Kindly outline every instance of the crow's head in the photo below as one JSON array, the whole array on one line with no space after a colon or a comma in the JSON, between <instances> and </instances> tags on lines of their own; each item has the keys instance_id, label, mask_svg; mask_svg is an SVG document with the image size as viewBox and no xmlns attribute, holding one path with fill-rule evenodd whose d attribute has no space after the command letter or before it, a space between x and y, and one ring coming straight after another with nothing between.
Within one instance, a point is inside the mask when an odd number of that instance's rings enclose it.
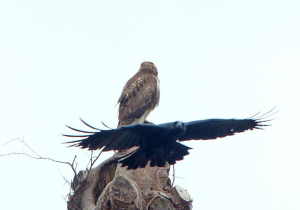
<instances>
[{"instance_id":1,"label":"crow's head","mask_svg":"<svg viewBox=\"0 0 300 210\"><path fill-rule=\"evenodd\" d=\"M186 130L186 128L183 122L179 121L177 121L173 123L172 124L170 128L170 135L171 135L177 139L181 137L181 136L185 134Z\"/></svg>"}]
</instances>

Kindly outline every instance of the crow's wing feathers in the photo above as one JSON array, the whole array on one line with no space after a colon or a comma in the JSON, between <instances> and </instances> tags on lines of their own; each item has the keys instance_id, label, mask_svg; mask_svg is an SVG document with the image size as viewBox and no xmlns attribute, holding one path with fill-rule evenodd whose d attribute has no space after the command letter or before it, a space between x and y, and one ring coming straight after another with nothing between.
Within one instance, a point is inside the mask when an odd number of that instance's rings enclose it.
<instances>
[{"instance_id":1,"label":"crow's wing feathers","mask_svg":"<svg viewBox=\"0 0 300 210\"><path fill-rule=\"evenodd\" d=\"M93 150L100 149L104 147L103 151L120 150L130 148L136 146L140 146L145 140L145 136L155 133L160 132L166 129L164 126L155 125L147 124L136 124L132 125L126 126L120 128L108 130L102 130L91 135L80 135L82 136L65 135L63 136L72 137L87 137L87 138L79 140L67 142L65 143L74 143L70 147L74 146L84 148L88 148L89 150ZM79 132L83 132L77 129L71 128L71 129ZM89 131L85 133L90 133ZM84 124L88 124L84 122Z\"/></svg>"},{"instance_id":2,"label":"crow's wing feathers","mask_svg":"<svg viewBox=\"0 0 300 210\"><path fill-rule=\"evenodd\" d=\"M253 119L210 119L206 120L201 120L185 123L186 127L186 133L178 140L183 141L190 140L195 139L195 140L199 139L203 140L214 139L232 135L235 133L243 132L250 129L250 130L255 129L260 129L259 125L260 126L268 126L260 123L264 122L266 121L257 121Z\"/></svg>"}]
</instances>

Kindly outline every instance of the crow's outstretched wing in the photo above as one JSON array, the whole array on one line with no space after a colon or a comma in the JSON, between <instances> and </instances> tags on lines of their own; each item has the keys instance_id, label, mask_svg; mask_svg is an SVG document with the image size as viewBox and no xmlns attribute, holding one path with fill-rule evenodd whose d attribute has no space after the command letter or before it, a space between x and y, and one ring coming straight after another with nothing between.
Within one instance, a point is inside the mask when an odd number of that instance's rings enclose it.
<instances>
[{"instance_id":1,"label":"crow's outstretched wing","mask_svg":"<svg viewBox=\"0 0 300 210\"><path fill-rule=\"evenodd\" d=\"M246 130L251 129L260 128L255 126L257 124L254 120L250 120L222 119L208 119L206 120L201 120L185 123L186 127L186 133L181 137L180 137L179 141L183 141L195 139L195 140L199 139L203 140L214 139L232 135L234 135L234 133L242 132Z\"/></svg>"},{"instance_id":2,"label":"crow's outstretched wing","mask_svg":"<svg viewBox=\"0 0 300 210\"><path fill-rule=\"evenodd\" d=\"M186 129L186 133L180 137L179 141L185 141L194 139L197 140L206 140L219 138L227 136L233 135L237 133L243 132L247 130L260 129L265 126L270 126L263 123L267 122L272 120L266 120L266 118L273 115L278 112L271 113L276 107L270 111L260 116L253 118L255 115L251 118L243 119L211 119L194 121L185 123Z\"/></svg>"},{"instance_id":3,"label":"crow's outstretched wing","mask_svg":"<svg viewBox=\"0 0 300 210\"><path fill-rule=\"evenodd\" d=\"M91 132L79 130L68 126L67 127L78 132L87 133L86 135L62 135L69 137L86 137L86 138L78 140L67 142L65 143L72 143L71 147L74 146L83 148L87 148L90 150L95 150L100 149L104 146L103 151L120 150L130 148L136 146L140 146L141 143L145 142L145 138L147 137L147 134L152 134L158 132L162 132L165 128L161 126L154 125L148 124L135 124L133 125L125 126L120 128L108 130L104 130L96 129L100 132ZM97 128L92 127L88 124L83 121L83 123L92 128L95 129Z\"/></svg>"}]
</instances>

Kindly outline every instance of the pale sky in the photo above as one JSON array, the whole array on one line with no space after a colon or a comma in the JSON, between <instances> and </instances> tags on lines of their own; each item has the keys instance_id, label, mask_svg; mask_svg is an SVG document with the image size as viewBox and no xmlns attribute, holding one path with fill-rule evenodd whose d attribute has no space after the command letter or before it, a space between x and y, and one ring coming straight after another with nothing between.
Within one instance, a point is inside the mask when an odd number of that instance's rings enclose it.
<instances>
[{"instance_id":1,"label":"pale sky","mask_svg":"<svg viewBox=\"0 0 300 210\"><path fill-rule=\"evenodd\" d=\"M82 118L95 127L101 127L101 120L113 128L117 126L117 100L126 81L136 73L143 61L151 61L157 66L161 83L161 98L159 107L152 112L148 120L158 124L177 120L188 121L212 118L248 118L259 111L266 112L277 105L279 110L271 126L262 131L251 131L212 141L192 141L183 143L194 148L184 160L175 164L176 176L175 184L187 190L193 200L194 209L211 210L300 210L300 204L300 145L298 136L300 112L299 88L300 50L300 4L299 0L207 1L132 1L77 1L0 0L0 97L1 124L0 153L23 152L31 154L19 141L1 146L12 139L21 138L40 155L58 160L72 162L74 155L78 156L78 170L84 170L88 161L86 154L78 148L68 148L60 143L70 140L60 134L74 134L65 125L88 130L77 118ZM29 209L33 210L67 209L63 198L70 191L62 176L69 180L74 176L68 166L21 156L0 157L0 209ZM107 153L102 156L101 161L112 155Z\"/></svg>"}]
</instances>

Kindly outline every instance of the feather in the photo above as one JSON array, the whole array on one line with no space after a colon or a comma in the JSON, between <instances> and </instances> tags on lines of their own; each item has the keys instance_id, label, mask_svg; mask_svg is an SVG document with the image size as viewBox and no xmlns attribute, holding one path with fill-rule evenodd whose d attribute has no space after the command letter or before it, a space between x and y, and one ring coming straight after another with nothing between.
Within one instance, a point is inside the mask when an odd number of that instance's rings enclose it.
<instances>
[{"instance_id":1,"label":"feather","mask_svg":"<svg viewBox=\"0 0 300 210\"><path fill-rule=\"evenodd\" d=\"M83 120L84 119L79 118L84 124L91 128L96 130L101 131L101 129L96 128L90 125Z\"/></svg>"}]
</instances>

